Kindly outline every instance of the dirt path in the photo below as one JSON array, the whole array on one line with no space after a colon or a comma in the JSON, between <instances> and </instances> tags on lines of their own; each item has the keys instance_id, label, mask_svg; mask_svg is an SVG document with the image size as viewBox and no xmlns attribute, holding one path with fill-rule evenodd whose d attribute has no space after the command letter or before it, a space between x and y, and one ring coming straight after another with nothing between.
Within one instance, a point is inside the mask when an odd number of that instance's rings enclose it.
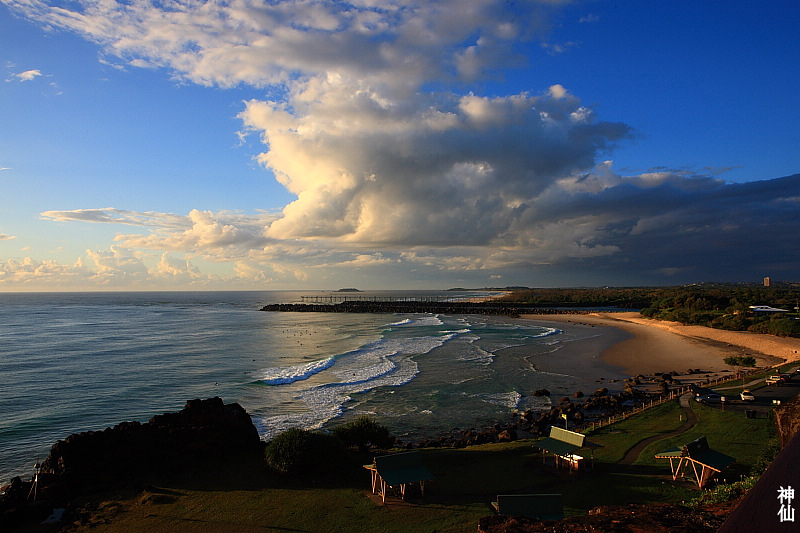
<instances>
[{"instance_id":1,"label":"dirt path","mask_svg":"<svg viewBox=\"0 0 800 533\"><path fill-rule=\"evenodd\" d=\"M641 441L631 448L617 464L622 465L631 465L637 460L643 449L653 442L682 434L692 428L697 423L697 417L691 407L690 402L694 393L686 393L679 398L679 402L686 416L686 420L682 426L675 430L665 433L661 433L648 438Z\"/></svg>"}]
</instances>

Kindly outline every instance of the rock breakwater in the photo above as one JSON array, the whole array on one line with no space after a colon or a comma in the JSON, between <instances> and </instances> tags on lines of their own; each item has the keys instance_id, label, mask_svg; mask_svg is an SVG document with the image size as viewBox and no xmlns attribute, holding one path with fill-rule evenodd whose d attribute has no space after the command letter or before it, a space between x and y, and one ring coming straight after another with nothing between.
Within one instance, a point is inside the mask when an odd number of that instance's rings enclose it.
<instances>
[{"instance_id":1,"label":"rock breakwater","mask_svg":"<svg viewBox=\"0 0 800 533\"><path fill-rule=\"evenodd\" d=\"M480 302L405 301L370 301L354 300L328 304L320 303L271 304L262 307L260 311L277 312L319 312L342 313L426 313L495 315L518 316L522 314L538 314L542 315L563 314L586 314L581 310L568 310L525 306L517 304L507 304L494 301Z\"/></svg>"}]
</instances>

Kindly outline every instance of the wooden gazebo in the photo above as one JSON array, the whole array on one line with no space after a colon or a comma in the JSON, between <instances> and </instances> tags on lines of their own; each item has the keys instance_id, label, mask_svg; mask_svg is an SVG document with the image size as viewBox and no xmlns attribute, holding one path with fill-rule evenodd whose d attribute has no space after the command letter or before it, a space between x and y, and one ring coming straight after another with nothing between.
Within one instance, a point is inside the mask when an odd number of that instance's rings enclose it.
<instances>
[{"instance_id":1,"label":"wooden gazebo","mask_svg":"<svg viewBox=\"0 0 800 533\"><path fill-rule=\"evenodd\" d=\"M708 481L716 474L736 460L723 453L710 449L706 437L701 437L681 447L676 447L655 455L655 459L669 459L672 472L673 481L684 475L686 468L691 465L699 488L703 488Z\"/></svg>"}]
</instances>

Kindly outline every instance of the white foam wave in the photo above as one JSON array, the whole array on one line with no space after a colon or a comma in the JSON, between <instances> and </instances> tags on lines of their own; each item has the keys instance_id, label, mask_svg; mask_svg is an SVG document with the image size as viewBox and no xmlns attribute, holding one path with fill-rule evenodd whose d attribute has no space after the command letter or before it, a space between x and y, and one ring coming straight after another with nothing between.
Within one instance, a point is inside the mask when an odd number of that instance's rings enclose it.
<instances>
[{"instance_id":1,"label":"white foam wave","mask_svg":"<svg viewBox=\"0 0 800 533\"><path fill-rule=\"evenodd\" d=\"M389 324L390 327L414 327L435 326L439 326L444 323L438 316L432 315L423 315L413 318L408 318L396 323Z\"/></svg>"},{"instance_id":2,"label":"white foam wave","mask_svg":"<svg viewBox=\"0 0 800 533\"><path fill-rule=\"evenodd\" d=\"M458 354L458 361L470 362L482 365L488 365L492 363L494 359L494 354L475 345L471 341L468 343L469 349L460 350Z\"/></svg>"},{"instance_id":3,"label":"white foam wave","mask_svg":"<svg viewBox=\"0 0 800 533\"><path fill-rule=\"evenodd\" d=\"M385 339L366 345L359 349L340 356L335 359L334 374L342 380L317 386L299 393L296 399L305 404L307 411L288 415L263 417L256 419L256 425L262 437L269 439L281 432L293 427L301 427L309 429L318 429L326 422L343 414L345 404L350 400L351 395L366 392L374 388L386 386L393 387L404 385L413 379L419 372L417 363L412 357L426 354L455 337L455 332L448 335L409 338Z\"/></svg>"},{"instance_id":4,"label":"white foam wave","mask_svg":"<svg viewBox=\"0 0 800 533\"><path fill-rule=\"evenodd\" d=\"M543 328L546 330L543 332L535 335L531 335L531 338L539 338L549 336L551 335L563 333L563 330L556 328Z\"/></svg>"},{"instance_id":5,"label":"white foam wave","mask_svg":"<svg viewBox=\"0 0 800 533\"><path fill-rule=\"evenodd\" d=\"M289 384L298 381L307 379L313 375L331 367L335 361L335 357L329 357L329 358L302 365L298 365L287 367L282 367L272 368L264 370L260 380L269 385Z\"/></svg>"},{"instance_id":6,"label":"white foam wave","mask_svg":"<svg viewBox=\"0 0 800 533\"><path fill-rule=\"evenodd\" d=\"M511 409L516 409L522 399L522 395L516 391L510 391L505 393L483 394L478 395L479 398L489 403Z\"/></svg>"},{"instance_id":7,"label":"white foam wave","mask_svg":"<svg viewBox=\"0 0 800 533\"><path fill-rule=\"evenodd\" d=\"M334 373L343 380L335 386L349 385L353 385L366 382L386 375L395 370L396 366L393 362L386 360L358 370L353 372L346 370L339 370Z\"/></svg>"}]
</instances>

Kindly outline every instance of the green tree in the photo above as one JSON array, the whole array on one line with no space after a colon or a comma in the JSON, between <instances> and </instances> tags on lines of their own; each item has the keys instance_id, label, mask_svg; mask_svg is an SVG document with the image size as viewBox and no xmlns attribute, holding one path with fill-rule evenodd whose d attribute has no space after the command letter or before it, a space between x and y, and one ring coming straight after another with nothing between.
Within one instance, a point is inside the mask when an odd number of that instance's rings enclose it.
<instances>
[{"instance_id":1,"label":"green tree","mask_svg":"<svg viewBox=\"0 0 800 533\"><path fill-rule=\"evenodd\" d=\"M751 356L730 356L724 358L723 361L728 365L734 367L737 375L739 374L739 367L755 367L756 363L755 357ZM744 388L744 377L742 374L742 385Z\"/></svg>"},{"instance_id":2,"label":"green tree","mask_svg":"<svg viewBox=\"0 0 800 533\"><path fill-rule=\"evenodd\" d=\"M330 435L305 430L297 428L292 428L278 435L268 443L265 452L266 461L269 466L281 473L298 475L323 474L334 473L346 463L346 451L339 440Z\"/></svg>"},{"instance_id":3,"label":"green tree","mask_svg":"<svg viewBox=\"0 0 800 533\"><path fill-rule=\"evenodd\" d=\"M347 446L357 446L361 452L368 451L370 447L384 448L389 448L393 446L395 440L386 427L382 426L367 416L361 416L356 419L345 424L336 427L332 429L332 434L339 439Z\"/></svg>"}]
</instances>

